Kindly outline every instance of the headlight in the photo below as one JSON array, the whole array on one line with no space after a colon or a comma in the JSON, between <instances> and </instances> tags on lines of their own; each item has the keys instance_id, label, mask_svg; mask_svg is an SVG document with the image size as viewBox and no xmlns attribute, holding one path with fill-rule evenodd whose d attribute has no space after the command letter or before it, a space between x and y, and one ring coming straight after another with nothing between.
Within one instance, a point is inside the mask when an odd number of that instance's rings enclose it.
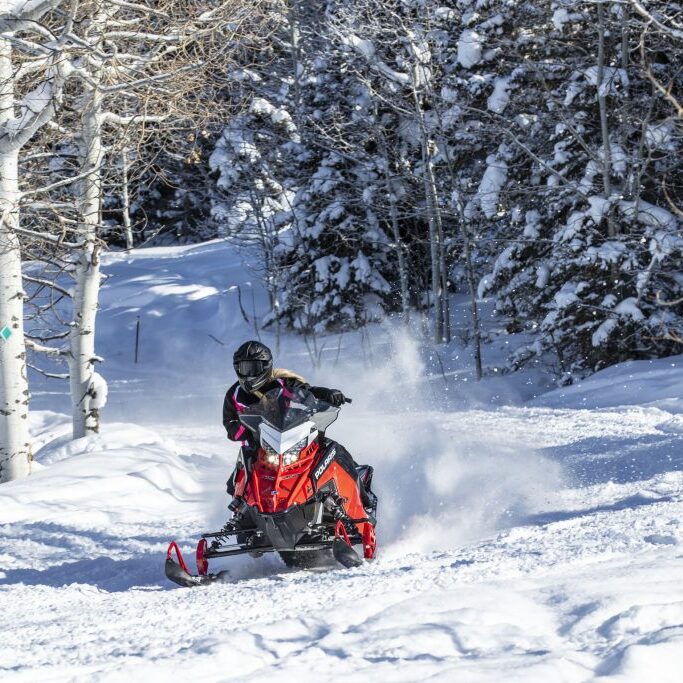
<instances>
[{"instance_id":1,"label":"headlight","mask_svg":"<svg viewBox=\"0 0 683 683\"><path fill-rule=\"evenodd\" d=\"M268 465L277 467L279 464L279 455L270 445L265 442L262 442L262 447L264 451L265 457L265 461Z\"/></svg>"},{"instance_id":2,"label":"headlight","mask_svg":"<svg viewBox=\"0 0 683 683\"><path fill-rule=\"evenodd\" d=\"M302 450L307 446L308 442L308 437L305 437L294 445L285 451L283 455L283 465L289 465L297 461Z\"/></svg>"}]
</instances>

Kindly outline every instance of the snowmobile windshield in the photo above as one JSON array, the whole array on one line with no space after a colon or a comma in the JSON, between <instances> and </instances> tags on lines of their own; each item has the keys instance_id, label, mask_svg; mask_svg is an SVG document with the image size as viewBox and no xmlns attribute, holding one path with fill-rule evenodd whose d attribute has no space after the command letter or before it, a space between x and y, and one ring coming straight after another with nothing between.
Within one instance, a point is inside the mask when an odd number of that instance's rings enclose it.
<instances>
[{"instance_id":1,"label":"snowmobile windshield","mask_svg":"<svg viewBox=\"0 0 683 683\"><path fill-rule=\"evenodd\" d=\"M338 418L339 408L318 399L308 390L301 388L290 390L284 387L278 387L265 393L260 402L252 406L248 406L240 416L240 422L257 434L260 423L265 422L276 430L283 432L298 426L308 421L313 422L320 433L325 431Z\"/></svg>"}]
</instances>

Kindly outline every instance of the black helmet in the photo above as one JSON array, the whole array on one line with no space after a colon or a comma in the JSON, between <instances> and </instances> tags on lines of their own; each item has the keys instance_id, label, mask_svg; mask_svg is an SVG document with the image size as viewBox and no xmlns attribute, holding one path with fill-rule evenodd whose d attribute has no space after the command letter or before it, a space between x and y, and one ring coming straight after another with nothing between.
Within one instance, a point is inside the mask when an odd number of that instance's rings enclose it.
<instances>
[{"instance_id":1,"label":"black helmet","mask_svg":"<svg viewBox=\"0 0 683 683\"><path fill-rule=\"evenodd\" d=\"M272 353L268 347L258 341L247 341L236 350L233 357L233 364L240 384L244 390L250 393L256 391L266 384L271 377L273 365Z\"/></svg>"}]
</instances>

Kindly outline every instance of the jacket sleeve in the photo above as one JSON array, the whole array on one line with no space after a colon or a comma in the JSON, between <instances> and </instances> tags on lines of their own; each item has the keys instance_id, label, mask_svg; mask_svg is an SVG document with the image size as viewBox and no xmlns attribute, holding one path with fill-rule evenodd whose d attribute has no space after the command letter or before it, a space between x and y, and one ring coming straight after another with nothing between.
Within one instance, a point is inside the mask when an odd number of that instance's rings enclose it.
<instances>
[{"instance_id":1,"label":"jacket sleeve","mask_svg":"<svg viewBox=\"0 0 683 683\"><path fill-rule=\"evenodd\" d=\"M237 441L248 438L247 435L248 430L240 423L238 414L232 400L233 387L225 395L223 406L223 424L227 432L227 436L230 440Z\"/></svg>"},{"instance_id":2,"label":"jacket sleeve","mask_svg":"<svg viewBox=\"0 0 683 683\"><path fill-rule=\"evenodd\" d=\"M285 377L284 382L286 387L291 390L301 388L306 390L310 390L311 386L307 382L303 382L293 377Z\"/></svg>"},{"instance_id":3,"label":"jacket sleeve","mask_svg":"<svg viewBox=\"0 0 683 683\"><path fill-rule=\"evenodd\" d=\"M290 389L301 388L305 389L311 392L315 398L328 402L330 402L330 395L333 390L325 387L316 386L312 386L306 382L302 382L294 378L286 378L285 381L286 386Z\"/></svg>"}]
</instances>

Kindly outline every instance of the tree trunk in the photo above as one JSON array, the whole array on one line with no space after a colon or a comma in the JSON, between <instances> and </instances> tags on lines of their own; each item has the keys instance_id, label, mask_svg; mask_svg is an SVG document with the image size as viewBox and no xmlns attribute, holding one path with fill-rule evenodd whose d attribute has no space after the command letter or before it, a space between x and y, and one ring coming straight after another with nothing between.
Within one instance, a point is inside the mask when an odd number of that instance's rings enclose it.
<instances>
[{"instance_id":1,"label":"tree trunk","mask_svg":"<svg viewBox=\"0 0 683 683\"><path fill-rule=\"evenodd\" d=\"M95 324L100 282L99 242L97 236L97 228L100 222L101 208L102 175L101 166L103 155L101 130L102 108L101 94L94 87L87 95L87 101L83 115L82 150L82 160L81 173L88 174L79 185L80 231L81 250L75 268L76 285L73 300L74 314L70 336L70 385L72 405L73 439L77 439L99 430L99 413L92 405L94 394L93 377L95 359Z\"/></svg>"},{"instance_id":2,"label":"tree trunk","mask_svg":"<svg viewBox=\"0 0 683 683\"><path fill-rule=\"evenodd\" d=\"M457 185L457 179L449 149L445 141L442 137L439 141L450 175L452 190L452 198L455 203L460 225L460 231L463 243L463 253L465 260L465 269L470 299L472 330L474 346L475 376L478 382L482 377L481 326L479 316L477 298L477 289L475 285L475 273L472 261L472 247L463 203Z\"/></svg>"},{"instance_id":3,"label":"tree trunk","mask_svg":"<svg viewBox=\"0 0 683 683\"><path fill-rule=\"evenodd\" d=\"M599 106L603 153L603 161L602 165L603 185L605 198L609 201L612 193L611 180L612 161L607 114L607 100L604 75L605 65L605 39L606 29L604 19L603 1L599 1L597 5L598 27L598 57L596 81L598 108ZM608 235L611 239L618 233L613 219L611 208L608 207L607 219Z\"/></svg>"},{"instance_id":4,"label":"tree trunk","mask_svg":"<svg viewBox=\"0 0 683 683\"><path fill-rule=\"evenodd\" d=\"M398 263L402 314L404 323L408 324L410 319L410 312L409 289L405 254L400 232L397 204L396 197L391 187L390 182L387 175L387 188L390 207L390 217L392 229L392 234Z\"/></svg>"},{"instance_id":5,"label":"tree trunk","mask_svg":"<svg viewBox=\"0 0 683 683\"><path fill-rule=\"evenodd\" d=\"M379 148L382 155L384 173L385 187L389 204L391 228L398 264L402 314L404 323L408 324L410 320L410 307L408 274L404 248L400 232L400 228L396 194L392 176L390 162L385 139L379 131L377 137L379 144Z\"/></svg>"},{"instance_id":6,"label":"tree trunk","mask_svg":"<svg viewBox=\"0 0 683 683\"><path fill-rule=\"evenodd\" d=\"M23 324L23 309L24 297L22 281L20 244L14 228L18 222L18 150L6 142L7 148L0 148L0 484L30 474L31 452L28 425L28 405L29 395L27 379ZM12 118L14 113L14 96L12 78L11 46L8 40L0 38L0 127Z\"/></svg>"},{"instance_id":7,"label":"tree trunk","mask_svg":"<svg viewBox=\"0 0 683 683\"><path fill-rule=\"evenodd\" d=\"M24 296L22 283L21 254L18 236L13 230L18 220L17 202L18 196L18 150L0 154L0 484L30 474L31 453L28 426L28 403L29 395L26 370L26 353L24 344L23 315ZM0 79L2 79L2 66L0 66Z\"/></svg>"},{"instance_id":8,"label":"tree trunk","mask_svg":"<svg viewBox=\"0 0 683 683\"><path fill-rule=\"evenodd\" d=\"M430 248L431 274L431 288L434 310L434 339L435 343L441 343L443 336L443 316L441 307L442 299L440 289L441 283L440 276L438 242L438 234L435 217L435 208L433 205L429 181L425 170L424 175L425 199L427 204ZM426 164L426 155L423 151L423 158Z\"/></svg>"},{"instance_id":9,"label":"tree trunk","mask_svg":"<svg viewBox=\"0 0 683 683\"><path fill-rule=\"evenodd\" d=\"M434 175L431 150L429 150L427 162L427 171L436 227L438 244L438 252L440 283L440 296L441 300L438 309L442 318L441 326L442 330L441 339L442 343L449 343L451 339L450 310L448 295L448 272L446 264L446 254L442 220L438 202L438 192Z\"/></svg>"},{"instance_id":10,"label":"tree trunk","mask_svg":"<svg viewBox=\"0 0 683 683\"><path fill-rule=\"evenodd\" d=\"M299 21L299 10L298 1L296 0L289 4L287 15L287 20L289 24L290 36L290 52L292 71L293 107L295 125L301 134L301 113L300 106L301 102L300 67L300 44Z\"/></svg>"},{"instance_id":11,"label":"tree trunk","mask_svg":"<svg viewBox=\"0 0 683 683\"><path fill-rule=\"evenodd\" d=\"M477 297L477 289L475 285L474 269L472 263L470 238L468 233L464 208L458 192L455 189L453 193L455 199L459 217L462 237L463 241L463 249L465 260L465 266L466 276L470 298L470 304L474 345L475 375L477 381L481 380L482 376L481 329L478 310Z\"/></svg>"},{"instance_id":12,"label":"tree trunk","mask_svg":"<svg viewBox=\"0 0 683 683\"><path fill-rule=\"evenodd\" d=\"M444 321L448 314L444 315L444 304L443 283L441 269L442 260L439 244L440 225L441 221L434 175L432 169L430 142L418 91L416 67L411 70L413 99L420 132L423 169L423 181L428 214L431 269L431 286L434 309L434 343L444 343Z\"/></svg>"},{"instance_id":13,"label":"tree trunk","mask_svg":"<svg viewBox=\"0 0 683 683\"><path fill-rule=\"evenodd\" d=\"M122 216L124 228L126 247L129 250L134 247L134 242L130 214L129 185L128 178L129 165L128 160L128 150L125 146L122 151Z\"/></svg>"}]
</instances>

